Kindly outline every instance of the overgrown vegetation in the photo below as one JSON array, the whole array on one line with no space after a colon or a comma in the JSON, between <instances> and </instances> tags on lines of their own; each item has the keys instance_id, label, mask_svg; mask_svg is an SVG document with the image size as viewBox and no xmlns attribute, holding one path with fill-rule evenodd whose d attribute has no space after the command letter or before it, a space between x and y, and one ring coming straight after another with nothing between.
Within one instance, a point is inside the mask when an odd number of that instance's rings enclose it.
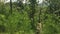
<instances>
[{"instance_id":1,"label":"overgrown vegetation","mask_svg":"<svg viewBox=\"0 0 60 34\"><path fill-rule=\"evenodd\" d=\"M44 2L42 4L37 4L36 0L30 0L29 2L32 2L30 4L24 4L21 1L19 3L17 2L12 3L10 2L10 3L6 3L5 5L4 3L0 3L0 34L60 34L60 14L59 13L60 13L60 1L59 0L50 0L48 1L48 0L46 0L47 1L47 3ZM11 3L11 4L10 3Z\"/></svg>"}]
</instances>

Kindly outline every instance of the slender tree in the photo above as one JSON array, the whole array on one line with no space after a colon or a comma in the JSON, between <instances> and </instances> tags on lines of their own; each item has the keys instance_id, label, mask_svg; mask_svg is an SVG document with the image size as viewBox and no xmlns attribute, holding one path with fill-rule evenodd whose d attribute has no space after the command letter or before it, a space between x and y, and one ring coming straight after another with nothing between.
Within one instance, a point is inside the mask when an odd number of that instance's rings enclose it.
<instances>
[{"instance_id":1,"label":"slender tree","mask_svg":"<svg viewBox=\"0 0 60 34\"><path fill-rule=\"evenodd\" d=\"M37 4L36 0L29 0L30 4L28 5L30 6L29 17L31 21L31 25L33 30L34 30L35 33L36 31L35 19L34 17L35 17L36 8L36 4Z\"/></svg>"},{"instance_id":2,"label":"slender tree","mask_svg":"<svg viewBox=\"0 0 60 34\"><path fill-rule=\"evenodd\" d=\"M41 34L42 25L41 20L41 15L40 17L41 13L41 9L40 7L38 18L39 18L37 23L36 26L36 34Z\"/></svg>"},{"instance_id":3,"label":"slender tree","mask_svg":"<svg viewBox=\"0 0 60 34\"><path fill-rule=\"evenodd\" d=\"M10 12L12 15L12 0L10 0Z\"/></svg>"}]
</instances>

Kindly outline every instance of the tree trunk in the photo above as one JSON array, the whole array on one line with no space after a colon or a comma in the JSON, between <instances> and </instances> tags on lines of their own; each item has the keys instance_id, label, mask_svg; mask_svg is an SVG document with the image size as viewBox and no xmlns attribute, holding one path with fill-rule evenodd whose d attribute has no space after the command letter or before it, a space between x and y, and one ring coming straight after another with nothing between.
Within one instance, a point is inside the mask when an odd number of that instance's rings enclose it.
<instances>
[{"instance_id":1,"label":"tree trunk","mask_svg":"<svg viewBox=\"0 0 60 34\"><path fill-rule=\"evenodd\" d=\"M10 12L12 15L12 0L10 0Z\"/></svg>"},{"instance_id":2,"label":"tree trunk","mask_svg":"<svg viewBox=\"0 0 60 34\"><path fill-rule=\"evenodd\" d=\"M42 9L40 7L39 13L39 17L37 18L39 18L38 22L36 26L36 34L43 34L41 33L42 31L42 21L41 23L42 20L40 14L41 16L41 11Z\"/></svg>"}]
</instances>

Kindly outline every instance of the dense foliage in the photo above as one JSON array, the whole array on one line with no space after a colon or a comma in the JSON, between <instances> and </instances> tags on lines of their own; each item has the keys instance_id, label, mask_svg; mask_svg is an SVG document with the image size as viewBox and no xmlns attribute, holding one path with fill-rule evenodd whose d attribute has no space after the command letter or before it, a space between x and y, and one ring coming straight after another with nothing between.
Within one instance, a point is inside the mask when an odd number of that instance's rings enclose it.
<instances>
[{"instance_id":1,"label":"dense foliage","mask_svg":"<svg viewBox=\"0 0 60 34\"><path fill-rule=\"evenodd\" d=\"M59 0L46 0L47 1L47 3L43 2L42 4L37 4L36 0L30 0L29 2L30 2L30 4L23 4L20 0L19 3L17 2L12 3L10 2L10 3L6 3L5 5L4 3L0 3L0 34L60 34L60 14L59 13L60 13L60 1ZM10 3L11 3L11 4Z\"/></svg>"}]
</instances>

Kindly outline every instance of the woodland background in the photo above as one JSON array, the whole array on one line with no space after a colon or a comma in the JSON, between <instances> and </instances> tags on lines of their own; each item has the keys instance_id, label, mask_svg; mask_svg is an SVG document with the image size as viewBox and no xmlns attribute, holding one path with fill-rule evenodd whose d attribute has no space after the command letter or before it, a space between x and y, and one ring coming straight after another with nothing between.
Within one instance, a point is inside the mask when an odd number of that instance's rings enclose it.
<instances>
[{"instance_id":1,"label":"woodland background","mask_svg":"<svg viewBox=\"0 0 60 34\"><path fill-rule=\"evenodd\" d=\"M5 3L1 2L0 3L0 34L60 34L60 13L59 15L60 11L60 0L44 0L48 2L44 2L40 4L37 4L39 3L35 1L37 0L29 0L30 4L26 3L24 4L19 0L18 1L20 2L14 2L14 3L10 0L10 3L3 4Z\"/></svg>"}]
</instances>

